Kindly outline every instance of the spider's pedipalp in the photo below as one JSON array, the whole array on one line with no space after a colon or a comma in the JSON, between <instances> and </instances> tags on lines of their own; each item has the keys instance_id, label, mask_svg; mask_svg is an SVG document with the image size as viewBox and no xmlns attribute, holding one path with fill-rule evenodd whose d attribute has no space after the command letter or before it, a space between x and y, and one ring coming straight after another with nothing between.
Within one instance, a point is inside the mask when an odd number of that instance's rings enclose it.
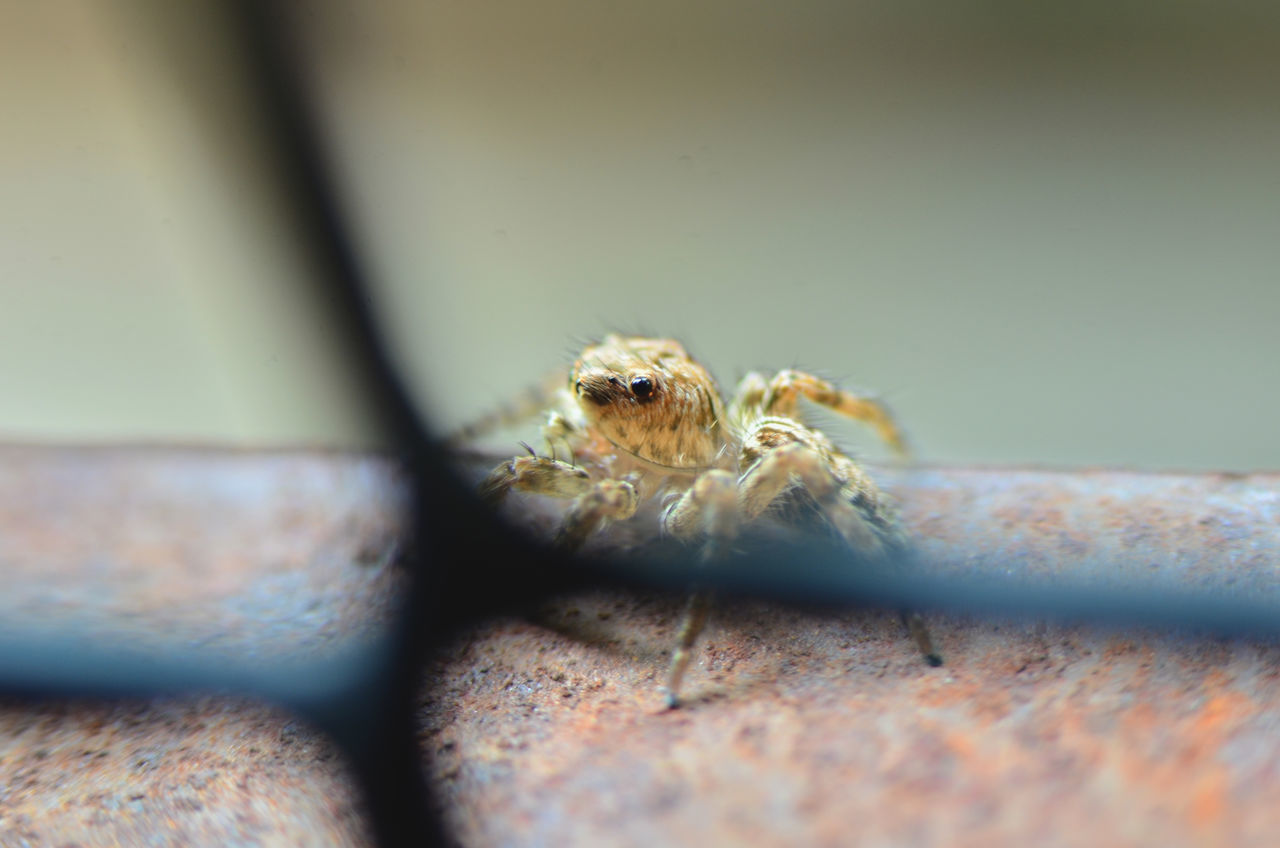
<instances>
[{"instance_id":1,"label":"spider's pedipalp","mask_svg":"<svg viewBox=\"0 0 1280 848\"><path fill-rule=\"evenodd\" d=\"M566 498L580 496L590 485L590 478L586 471L573 465L547 457L531 456L520 456L501 464L492 470L478 488L478 493L486 503L495 506L501 503L510 491L515 490Z\"/></svg>"},{"instance_id":2,"label":"spider's pedipalp","mask_svg":"<svg viewBox=\"0 0 1280 848\"><path fill-rule=\"evenodd\" d=\"M564 518L555 540L555 546L563 550L576 550L608 520L624 520L631 517L637 509L639 498L635 488L630 482L623 480L603 480L596 483L576 500Z\"/></svg>"}]
</instances>

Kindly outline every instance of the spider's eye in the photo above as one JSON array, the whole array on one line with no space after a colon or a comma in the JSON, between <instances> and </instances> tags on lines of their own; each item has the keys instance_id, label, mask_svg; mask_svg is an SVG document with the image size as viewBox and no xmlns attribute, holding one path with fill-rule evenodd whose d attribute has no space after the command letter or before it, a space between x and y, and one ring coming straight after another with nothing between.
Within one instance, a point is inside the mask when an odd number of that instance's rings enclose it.
<instances>
[{"instance_id":1,"label":"spider's eye","mask_svg":"<svg viewBox=\"0 0 1280 848\"><path fill-rule=\"evenodd\" d=\"M634 395L639 399L643 400L649 398L653 391L654 387L652 380L646 377L636 377L631 382L630 387Z\"/></svg>"}]
</instances>

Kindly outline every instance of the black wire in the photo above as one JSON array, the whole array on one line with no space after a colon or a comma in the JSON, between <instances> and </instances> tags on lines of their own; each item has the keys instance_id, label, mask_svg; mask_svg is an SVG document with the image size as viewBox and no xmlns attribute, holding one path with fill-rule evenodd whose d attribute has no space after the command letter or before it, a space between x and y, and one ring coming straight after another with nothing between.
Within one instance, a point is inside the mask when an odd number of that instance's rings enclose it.
<instances>
[{"instance_id":1,"label":"black wire","mask_svg":"<svg viewBox=\"0 0 1280 848\"><path fill-rule=\"evenodd\" d=\"M273 3L238 0L233 8L248 66L260 98L260 116L274 145L275 163L289 197L292 212L316 263L316 295L328 299L345 327L344 343L368 394L369 402L413 474L420 539L429 506L421 494L442 483L431 461L432 446L377 325L366 276L325 157L316 118L305 95L298 54L279 6ZM384 674L364 687L324 706L331 723L325 728L344 746L361 785L376 840L385 848L441 843L445 833L429 802L413 720L424 649L435 598L429 587L426 564L417 546L405 556L415 574L391 644L391 657Z\"/></svg>"},{"instance_id":2,"label":"black wire","mask_svg":"<svg viewBox=\"0 0 1280 848\"><path fill-rule=\"evenodd\" d=\"M344 343L368 393L368 402L408 465L414 484L415 539L407 556L413 570L411 585L390 644L385 676L349 688L340 698L321 704L309 703L308 709L347 750L361 780L376 836L381 846L417 845L443 840L443 828L431 812L413 720L427 650L461 626L501 610L526 606L539 597L603 579L600 574L536 548L482 507L446 460L448 450L428 433L380 331L368 281L323 145L324 136L306 94L300 57L283 4L239 0L233 8L246 65L258 86L261 119L274 147L275 163L289 198L291 211L317 267L316 294L331 303L345 330Z\"/></svg>"}]
</instances>

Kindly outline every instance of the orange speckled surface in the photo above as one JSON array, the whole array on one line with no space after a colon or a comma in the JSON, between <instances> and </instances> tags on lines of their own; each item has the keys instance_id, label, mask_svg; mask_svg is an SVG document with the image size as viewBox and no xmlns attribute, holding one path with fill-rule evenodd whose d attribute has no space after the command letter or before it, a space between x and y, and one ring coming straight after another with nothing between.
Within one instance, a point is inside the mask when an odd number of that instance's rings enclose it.
<instances>
[{"instance_id":1,"label":"orange speckled surface","mask_svg":"<svg viewBox=\"0 0 1280 848\"><path fill-rule=\"evenodd\" d=\"M451 832L465 845L512 845L1269 846L1280 826L1280 645L1183 633L932 614L927 618L947 664L933 669L921 662L896 615L869 610L822 616L744 600L718 603L685 684L686 706L664 710L658 687L679 620L683 600L654 593L598 590L550 600L523 617L495 618L460 633L428 662L417 716L424 763ZM263 658L316 654L384 627L403 582L392 560L403 530L404 482L384 460L349 455L158 450L0 449L0 560L7 582L0 604L5 620L80 621L91 633L133 644L213 647ZM332 744L282 711L229 695L108 702L0 702L0 845L369 845L356 788ZM1155 475L1112 472L928 469L883 473L930 568L946 573L1014 570L1105 578L1104 569L1158 572L1179 584L1228 585L1255 598L1277 591L1278 475Z\"/></svg>"},{"instance_id":2,"label":"orange speckled surface","mask_svg":"<svg viewBox=\"0 0 1280 848\"><path fill-rule=\"evenodd\" d=\"M0 701L0 846L190 846L195 845L368 846L368 832L353 783L329 742L285 713L244 699L206 697L135 702L88 703L66 702L35 707Z\"/></svg>"},{"instance_id":3,"label":"orange speckled surface","mask_svg":"<svg viewBox=\"0 0 1280 848\"><path fill-rule=\"evenodd\" d=\"M387 461L373 457L293 451L263 452L172 449L47 448L0 446L0 626L74 629L92 641L144 652L174 648L268 664L281 657L320 657L385 628L404 576L392 563L405 524L405 483ZM364 846L370 839L352 779L330 741L282 710L234 696L142 700L27 703L0 698L0 846Z\"/></svg>"},{"instance_id":4,"label":"orange speckled surface","mask_svg":"<svg viewBox=\"0 0 1280 848\"><path fill-rule=\"evenodd\" d=\"M685 685L686 707L667 712L658 689L682 610L677 599L600 591L563 599L528 619L494 621L467 633L436 659L437 688L424 707L421 733L451 826L464 845L600 845L1147 846L1272 845L1280 826L1280 645L1179 633L933 615L927 619L947 664L937 669L922 664L896 615L860 611L826 618L745 601L718 605ZM1280 476L958 469L880 472L897 496L926 567L942 574L1019 572L1098 579L1151 574L1177 585L1225 585L1259 598L1280 591ZM540 507L530 502L511 506L515 513Z\"/></svg>"},{"instance_id":5,"label":"orange speckled surface","mask_svg":"<svg viewBox=\"0 0 1280 848\"><path fill-rule=\"evenodd\" d=\"M936 670L920 663L896 616L869 612L822 619L751 603L721 606L703 641L702 655L687 681L688 706L664 711L656 687L681 606L669 600L600 593L568 599L537 621L501 621L476 629L439 660L440 686L426 711L423 737L453 825L465 844L1048 845L1269 845L1280 830L1280 809L1273 801L1280 773L1280 647L1032 623L929 619L948 662Z\"/></svg>"}]
</instances>

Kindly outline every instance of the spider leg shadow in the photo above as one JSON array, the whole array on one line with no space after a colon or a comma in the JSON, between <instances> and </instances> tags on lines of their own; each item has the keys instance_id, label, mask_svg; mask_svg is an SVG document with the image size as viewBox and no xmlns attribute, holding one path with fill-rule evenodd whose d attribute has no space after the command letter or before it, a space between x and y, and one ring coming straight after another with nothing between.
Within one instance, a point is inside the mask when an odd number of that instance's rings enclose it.
<instances>
[{"instance_id":1,"label":"spider leg shadow","mask_svg":"<svg viewBox=\"0 0 1280 848\"><path fill-rule=\"evenodd\" d=\"M674 642L673 630L678 624L683 601L678 596L657 592L615 589L602 589L552 599L525 613L526 620L568 639L632 663L657 667L669 659Z\"/></svg>"}]
</instances>

